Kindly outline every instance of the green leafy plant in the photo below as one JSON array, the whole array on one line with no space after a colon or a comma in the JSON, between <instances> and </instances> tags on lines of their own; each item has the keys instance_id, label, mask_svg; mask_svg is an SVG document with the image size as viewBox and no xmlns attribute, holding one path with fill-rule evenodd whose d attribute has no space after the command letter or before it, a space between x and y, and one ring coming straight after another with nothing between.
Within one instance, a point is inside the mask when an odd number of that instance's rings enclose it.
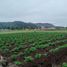
<instances>
[{"instance_id":1,"label":"green leafy plant","mask_svg":"<svg viewBox=\"0 0 67 67\"><path fill-rule=\"evenodd\" d=\"M15 61L13 62L17 65L21 65L23 63L19 61Z\"/></svg>"},{"instance_id":2,"label":"green leafy plant","mask_svg":"<svg viewBox=\"0 0 67 67\"><path fill-rule=\"evenodd\" d=\"M33 60L34 59L30 56L26 57L25 56L25 61L28 62L32 62Z\"/></svg>"},{"instance_id":3,"label":"green leafy plant","mask_svg":"<svg viewBox=\"0 0 67 67\"><path fill-rule=\"evenodd\" d=\"M35 59L40 59L42 56L42 54L38 54L38 52L35 56Z\"/></svg>"}]
</instances>

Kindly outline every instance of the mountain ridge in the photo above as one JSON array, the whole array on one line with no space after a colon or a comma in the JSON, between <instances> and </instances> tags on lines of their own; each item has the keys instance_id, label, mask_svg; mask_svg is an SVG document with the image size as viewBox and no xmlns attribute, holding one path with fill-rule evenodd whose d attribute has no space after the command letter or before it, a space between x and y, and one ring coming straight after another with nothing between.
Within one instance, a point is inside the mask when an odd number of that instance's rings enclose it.
<instances>
[{"instance_id":1,"label":"mountain ridge","mask_svg":"<svg viewBox=\"0 0 67 67\"><path fill-rule=\"evenodd\" d=\"M50 23L34 23L28 22L28 23L21 21L14 21L12 22L0 22L0 29L27 29L25 28L29 29L33 29L44 28L56 28L56 26Z\"/></svg>"}]
</instances>

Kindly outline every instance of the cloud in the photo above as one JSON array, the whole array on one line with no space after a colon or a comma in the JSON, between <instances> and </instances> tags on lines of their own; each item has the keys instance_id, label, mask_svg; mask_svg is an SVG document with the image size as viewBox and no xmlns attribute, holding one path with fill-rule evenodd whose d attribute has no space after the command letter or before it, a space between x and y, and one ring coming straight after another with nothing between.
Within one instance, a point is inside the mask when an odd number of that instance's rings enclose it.
<instances>
[{"instance_id":1,"label":"cloud","mask_svg":"<svg viewBox=\"0 0 67 67\"><path fill-rule=\"evenodd\" d=\"M22 21L35 22L49 22L57 25L66 26L67 24L67 0L0 0L0 21L11 21L18 20Z\"/></svg>"}]
</instances>

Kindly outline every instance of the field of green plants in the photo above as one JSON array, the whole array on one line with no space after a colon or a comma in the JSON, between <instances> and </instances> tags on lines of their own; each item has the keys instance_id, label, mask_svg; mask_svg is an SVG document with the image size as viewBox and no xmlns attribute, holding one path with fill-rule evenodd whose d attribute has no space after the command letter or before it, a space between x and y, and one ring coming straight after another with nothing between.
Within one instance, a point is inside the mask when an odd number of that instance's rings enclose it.
<instances>
[{"instance_id":1,"label":"field of green plants","mask_svg":"<svg viewBox=\"0 0 67 67\"><path fill-rule=\"evenodd\" d=\"M4 55L6 57L7 57L9 62L12 62L16 64L17 65L21 65L26 63L30 63L28 62L32 63L36 63L37 64L42 61L42 63L50 62L49 61L48 57L47 59L49 53L53 52L54 53L58 52L60 49L67 48L67 33L63 32L39 32L33 31L35 32L29 32L15 33L4 34L0 34L0 53Z\"/></svg>"}]
</instances>

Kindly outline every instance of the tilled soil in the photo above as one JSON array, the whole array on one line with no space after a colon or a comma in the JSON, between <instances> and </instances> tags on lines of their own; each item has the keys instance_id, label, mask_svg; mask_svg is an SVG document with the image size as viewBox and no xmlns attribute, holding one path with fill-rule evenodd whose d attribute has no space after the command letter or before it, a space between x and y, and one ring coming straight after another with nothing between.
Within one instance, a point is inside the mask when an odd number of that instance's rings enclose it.
<instances>
[{"instance_id":1,"label":"tilled soil","mask_svg":"<svg viewBox=\"0 0 67 67\"><path fill-rule=\"evenodd\" d=\"M7 67L18 67L18 66L12 63L9 63L8 66L4 66ZM0 63L0 67L4 67L1 65Z\"/></svg>"},{"instance_id":2,"label":"tilled soil","mask_svg":"<svg viewBox=\"0 0 67 67\"><path fill-rule=\"evenodd\" d=\"M19 67L17 65L10 63L9 63L8 67Z\"/></svg>"}]
</instances>

